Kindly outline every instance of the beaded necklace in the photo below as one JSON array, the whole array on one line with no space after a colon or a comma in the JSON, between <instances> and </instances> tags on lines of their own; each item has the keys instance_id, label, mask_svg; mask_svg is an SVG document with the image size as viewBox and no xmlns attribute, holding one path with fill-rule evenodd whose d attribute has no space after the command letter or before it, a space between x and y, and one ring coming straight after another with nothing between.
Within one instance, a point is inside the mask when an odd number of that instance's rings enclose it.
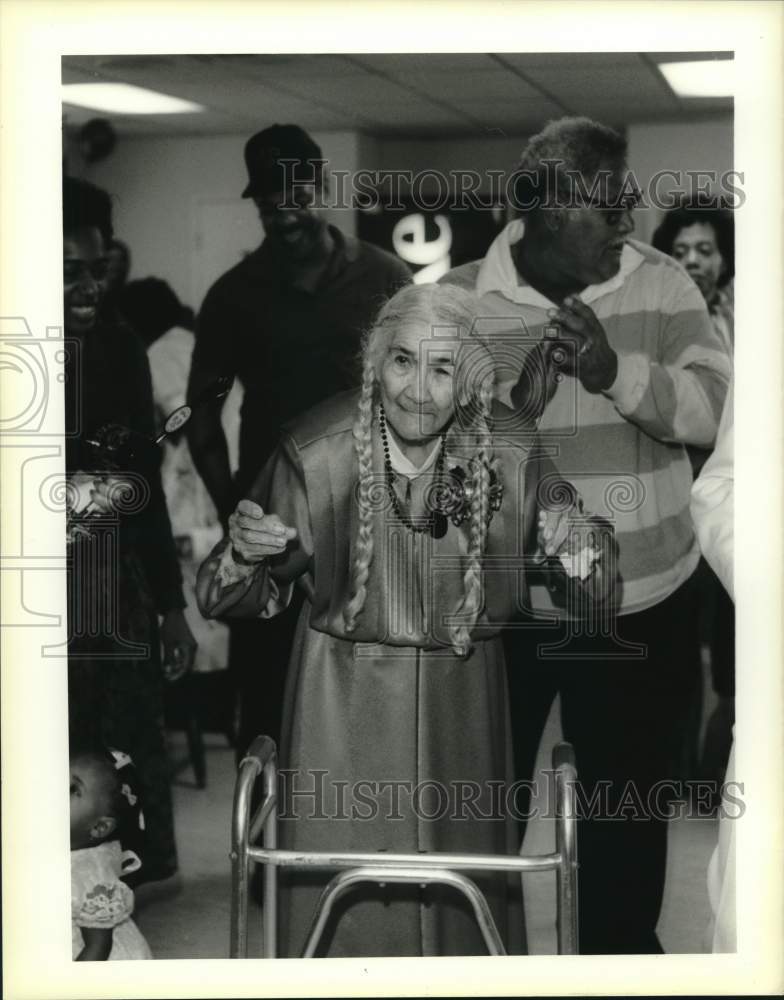
<instances>
[{"instance_id":1,"label":"beaded necklace","mask_svg":"<svg viewBox=\"0 0 784 1000\"><path fill-rule=\"evenodd\" d=\"M418 534L428 533L433 537L438 539L444 537L448 528L447 517L439 511L432 511L425 517L420 517L413 519L402 510L398 496L394 487L395 475L391 462L384 407L379 405L379 425L384 455L384 463L387 489L392 507L398 520L409 530ZM442 435L439 453L436 463L435 472L436 482L442 482L445 457L445 449L446 435Z\"/></svg>"}]
</instances>

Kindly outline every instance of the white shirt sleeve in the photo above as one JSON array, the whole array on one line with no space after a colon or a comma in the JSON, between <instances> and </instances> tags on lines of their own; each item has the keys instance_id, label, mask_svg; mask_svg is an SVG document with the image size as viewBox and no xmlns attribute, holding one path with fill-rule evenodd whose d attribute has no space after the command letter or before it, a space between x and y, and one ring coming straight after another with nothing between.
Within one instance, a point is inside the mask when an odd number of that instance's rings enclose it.
<instances>
[{"instance_id":1,"label":"white shirt sleeve","mask_svg":"<svg viewBox=\"0 0 784 1000\"><path fill-rule=\"evenodd\" d=\"M692 489L691 512L700 546L705 557L729 593L734 600L733 569L734 511L733 410L734 390L731 382L719 427L715 449L705 464Z\"/></svg>"}]
</instances>

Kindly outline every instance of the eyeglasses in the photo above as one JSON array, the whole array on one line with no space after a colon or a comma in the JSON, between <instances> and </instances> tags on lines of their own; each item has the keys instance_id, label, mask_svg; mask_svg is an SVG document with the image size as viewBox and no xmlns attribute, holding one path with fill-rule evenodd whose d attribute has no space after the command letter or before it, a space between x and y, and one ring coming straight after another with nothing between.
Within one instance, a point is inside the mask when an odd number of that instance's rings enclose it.
<instances>
[{"instance_id":1,"label":"eyeglasses","mask_svg":"<svg viewBox=\"0 0 784 1000\"><path fill-rule=\"evenodd\" d=\"M590 202L587 206L605 212L614 212L621 213L633 210L641 205L643 200L641 191L635 189L632 191L623 191L614 197L606 200L598 200Z\"/></svg>"}]
</instances>

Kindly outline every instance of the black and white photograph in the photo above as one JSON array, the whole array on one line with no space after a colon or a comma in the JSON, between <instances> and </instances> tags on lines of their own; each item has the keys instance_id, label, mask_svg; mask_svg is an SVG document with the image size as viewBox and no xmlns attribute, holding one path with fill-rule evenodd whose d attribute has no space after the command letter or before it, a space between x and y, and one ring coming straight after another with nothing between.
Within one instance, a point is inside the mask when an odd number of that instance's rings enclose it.
<instances>
[{"instance_id":1,"label":"black and white photograph","mask_svg":"<svg viewBox=\"0 0 784 1000\"><path fill-rule=\"evenodd\" d=\"M463 5L227 4L225 18L199 4L42 4L54 18L30 23L12 1L3 20L21 44L4 44L5 84L2 206L13 211L3 252L2 340L3 594L4 917L9 997L621 994L775 993L783 984L782 927L781 427L781 84L781 6L720 4L490 4L471 13Z\"/></svg>"}]
</instances>

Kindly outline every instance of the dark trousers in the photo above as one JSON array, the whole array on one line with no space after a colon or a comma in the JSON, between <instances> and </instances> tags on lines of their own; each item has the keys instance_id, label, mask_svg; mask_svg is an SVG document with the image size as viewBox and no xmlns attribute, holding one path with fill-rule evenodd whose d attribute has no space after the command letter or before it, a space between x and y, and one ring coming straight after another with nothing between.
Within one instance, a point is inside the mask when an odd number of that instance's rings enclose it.
<instances>
[{"instance_id":1,"label":"dark trousers","mask_svg":"<svg viewBox=\"0 0 784 1000\"><path fill-rule=\"evenodd\" d=\"M735 614L734 603L715 574L703 559L699 569L701 608L701 637L703 642L707 642L709 649L712 687L719 700L707 720L698 771L700 779L722 783L728 765L733 736L732 730L735 720ZM717 793L716 802L718 806L719 797Z\"/></svg>"},{"instance_id":2,"label":"dark trousers","mask_svg":"<svg viewBox=\"0 0 784 1000\"><path fill-rule=\"evenodd\" d=\"M569 635L563 627L508 629L505 636L517 780L531 780L541 737L555 694L560 693L563 737L574 746L584 817L578 822L580 950L584 954L656 953L662 950L655 933L661 906L666 866L667 822L657 805L666 805L667 788L655 803L657 782L678 779L676 767L691 689L701 681L696 645L695 590L691 580L656 607L615 620L620 640L646 647L642 657L605 636L580 635L549 659L546 648ZM600 803L593 815L591 803Z\"/></svg>"},{"instance_id":3,"label":"dark trousers","mask_svg":"<svg viewBox=\"0 0 784 1000\"><path fill-rule=\"evenodd\" d=\"M715 693L722 698L733 698L735 693L735 610L733 601L711 568L702 560L698 570L701 596L701 610L703 617L701 623L702 639L707 640L710 650L710 657L712 684Z\"/></svg>"}]
</instances>

